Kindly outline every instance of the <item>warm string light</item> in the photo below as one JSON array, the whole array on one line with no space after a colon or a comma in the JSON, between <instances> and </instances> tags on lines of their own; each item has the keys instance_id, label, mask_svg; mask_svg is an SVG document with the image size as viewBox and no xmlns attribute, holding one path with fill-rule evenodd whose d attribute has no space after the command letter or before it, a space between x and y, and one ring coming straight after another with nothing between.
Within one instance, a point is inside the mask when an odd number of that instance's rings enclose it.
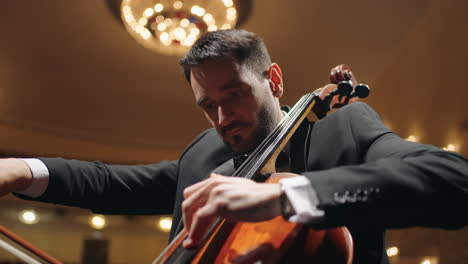
<instances>
[{"instance_id":1,"label":"warm string light","mask_svg":"<svg viewBox=\"0 0 468 264\"><path fill-rule=\"evenodd\" d=\"M169 232L171 228L172 224L172 218L170 217L162 217L157 220L157 226L161 231L165 232Z\"/></svg>"},{"instance_id":2,"label":"warm string light","mask_svg":"<svg viewBox=\"0 0 468 264\"><path fill-rule=\"evenodd\" d=\"M25 224L35 224L39 222L39 214L34 210L27 209L29 210L24 210L19 213L18 217L20 221ZM108 225L108 221L104 215L97 214L89 216L88 222L89 226L95 229L99 230L104 228ZM159 217L156 221L156 225L158 229L164 232L169 232L171 228L172 224L172 217Z\"/></svg>"},{"instance_id":3,"label":"warm string light","mask_svg":"<svg viewBox=\"0 0 468 264\"><path fill-rule=\"evenodd\" d=\"M459 146L456 144L452 144L450 143L443 147L442 148L442 149L448 151L457 152L459 150ZM407 141L415 142L419 142L419 138L415 135L411 135L406 138Z\"/></svg>"},{"instance_id":4,"label":"warm string light","mask_svg":"<svg viewBox=\"0 0 468 264\"><path fill-rule=\"evenodd\" d=\"M39 215L36 211L32 210L22 210L19 215L19 220L26 224L33 224L38 223L39 219ZM89 223L92 228L97 229L102 229L107 225L107 221L104 215L92 215L89 219ZM160 217L156 222L157 227L164 232L169 232L171 228L172 224L172 217ZM387 257L394 257L399 255L399 248L395 246L386 249ZM426 257L421 260L420 264L437 264L438 262L437 257Z\"/></svg>"},{"instance_id":5,"label":"warm string light","mask_svg":"<svg viewBox=\"0 0 468 264\"><path fill-rule=\"evenodd\" d=\"M424 257L421 261L420 264L438 264L439 262L439 258L435 256L428 256Z\"/></svg>"},{"instance_id":6,"label":"warm string light","mask_svg":"<svg viewBox=\"0 0 468 264\"><path fill-rule=\"evenodd\" d=\"M399 254L399 250L398 247L391 247L386 250L388 256L391 257L395 256Z\"/></svg>"},{"instance_id":7,"label":"warm string light","mask_svg":"<svg viewBox=\"0 0 468 264\"><path fill-rule=\"evenodd\" d=\"M238 14L236 9L232 0L216 0L201 2L193 0L180 1L156 0L146 2L134 0L123 0L121 8L121 14L128 31L141 43L147 47L156 49L163 52L173 54L184 54L204 32L225 29L233 28L237 22Z\"/></svg>"},{"instance_id":8,"label":"warm string light","mask_svg":"<svg viewBox=\"0 0 468 264\"><path fill-rule=\"evenodd\" d=\"M448 144L448 145L442 148L447 151L453 151L451 152L457 151L457 149L456 145L452 144Z\"/></svg>"},{"instance_id":9,"label":"warm string light","mask_svg":"<svg viewBox=\"0 0 468 264\"><path fill-rule=\"evenodd\" d=\"M461 149L460 140L459 142L456 138L458 137L451 135L453 136L448 137L449 141L446 146L438 146L444 150L454 152L459 152ZM420 133L417 132L417 129L415 132L413 128L411 131L412 133L405 138L405 140L413 142L421 142ZM384 125L390 130L392 130L391 125L388 120L384 120Z\"/></svg>"},{"instance_id":10,"label":"warm string light","mask_svg":"<svg viewBox=\"0 0 468 264\"><path fill-rule=\"evenodd\" d=\"M33 210L22 210L19 215L19 219L22 223L27 224L35 224L39 222L39 215Z\"/></svg>"},{"instance_id":11,"label":"warm string light","mask_svg":"<svg viewBox=\"0 0 468 264\"><path fill-rule=\"evenodd\" d=\"M102 229L107 225L105 216L103 215L94 215L90 217L89 222L90 226L95 229Z\"/></svg>"}]
</instances>

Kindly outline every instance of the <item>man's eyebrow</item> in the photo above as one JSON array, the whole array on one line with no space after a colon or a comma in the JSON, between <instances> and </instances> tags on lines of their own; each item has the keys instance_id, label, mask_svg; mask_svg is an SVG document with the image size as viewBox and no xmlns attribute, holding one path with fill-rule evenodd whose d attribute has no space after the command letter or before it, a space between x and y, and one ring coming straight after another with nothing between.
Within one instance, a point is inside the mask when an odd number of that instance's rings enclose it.
<instances>
[{"instance_id":1,"label":"man's eyebrow","mask_svg":"<svg viewBox=\"0 0 468 264\"><path fill-rule=\"evenodd\" d=\"M232 81L229 83L223 86L221 90L224 91L224 90L228 90L237 86L241 85L243 82L241 80L237 79L233 81Z\"/></svg>"},{"instance_id":2,"label":"man's eyebrow","mask_svg":"<svg viewBox=\"0 0 468 264\"><path fill-rule=\"evenodd\" d=\"M197 105L200 106L205 103L208 99L207 97L203 97L198 100L196 102Z\"/></svg>"},{"instance_id":3,"label":"man's eyebrow","mask_svg":"<svg viewBox=\"0 0 468 264\"><path fill-rule=\"evenodd\" d=\"M244 83L240 80L235 80L225 85L221 88L221 91L223 91L231 89L236 87ZM196 104L200 106L205 103L208 99L207 97L203 97L196 101Z\"/></svg>"}]
</instances>

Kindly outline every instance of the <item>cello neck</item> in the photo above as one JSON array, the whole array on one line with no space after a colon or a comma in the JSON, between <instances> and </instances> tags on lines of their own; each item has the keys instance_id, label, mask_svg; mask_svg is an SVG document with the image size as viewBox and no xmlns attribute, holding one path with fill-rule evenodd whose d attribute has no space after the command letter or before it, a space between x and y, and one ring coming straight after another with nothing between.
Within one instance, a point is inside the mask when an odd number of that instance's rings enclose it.
<instances>
[{"instance_id":1,"label":"cello neck","mask_svg":"<svg viewBox=\"0 0 468 264\"><path fill-rule=\"evenodd\" d=\"M280 151L284 148L291 137L312 108L318 95L317 93L310 93L301 97L301 98L281 121L277 126L247 158L243 164L236 170L232 176L253 179L259 173L274 172L276 159Z\"/></svg>"}]
</instances>

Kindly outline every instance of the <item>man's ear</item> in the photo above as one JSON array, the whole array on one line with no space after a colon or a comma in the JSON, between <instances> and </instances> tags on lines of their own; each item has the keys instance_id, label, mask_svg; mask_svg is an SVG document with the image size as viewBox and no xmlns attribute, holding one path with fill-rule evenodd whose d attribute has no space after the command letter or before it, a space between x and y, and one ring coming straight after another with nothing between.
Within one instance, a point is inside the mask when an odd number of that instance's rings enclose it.
<instances>
[{"instance_id":1,"label":"man's ear","mask_svg":"<svg viewBox=\"0 0 468 264\"><path fill-rule=\"evenodd\" d=\"M268 69L269 83L272 94L276 97L279 98L282 96L283 92L283 88L282 73L281 69L278 64L274 63L272 63Z\"/></svg>"}]
</instances>

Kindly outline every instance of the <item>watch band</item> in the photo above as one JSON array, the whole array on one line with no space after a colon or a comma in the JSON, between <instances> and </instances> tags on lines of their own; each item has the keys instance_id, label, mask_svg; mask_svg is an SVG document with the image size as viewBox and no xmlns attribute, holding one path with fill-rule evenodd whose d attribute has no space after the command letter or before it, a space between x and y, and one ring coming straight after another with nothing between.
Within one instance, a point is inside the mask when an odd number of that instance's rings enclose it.
<instances>
[{"instance_id":1,"label":"watch band","mask_svg":"<svg viewBox=\"0 0 468 264\"><path fill-rule=\"evenodd\" d=\"M294 215L295 215L295 211L291 203L288 198L283 186L280 184L281 188L280 201L281 212L284 219L285 217L285 220L289 220L290 217Z\"/></svg>"}]
</instances>

